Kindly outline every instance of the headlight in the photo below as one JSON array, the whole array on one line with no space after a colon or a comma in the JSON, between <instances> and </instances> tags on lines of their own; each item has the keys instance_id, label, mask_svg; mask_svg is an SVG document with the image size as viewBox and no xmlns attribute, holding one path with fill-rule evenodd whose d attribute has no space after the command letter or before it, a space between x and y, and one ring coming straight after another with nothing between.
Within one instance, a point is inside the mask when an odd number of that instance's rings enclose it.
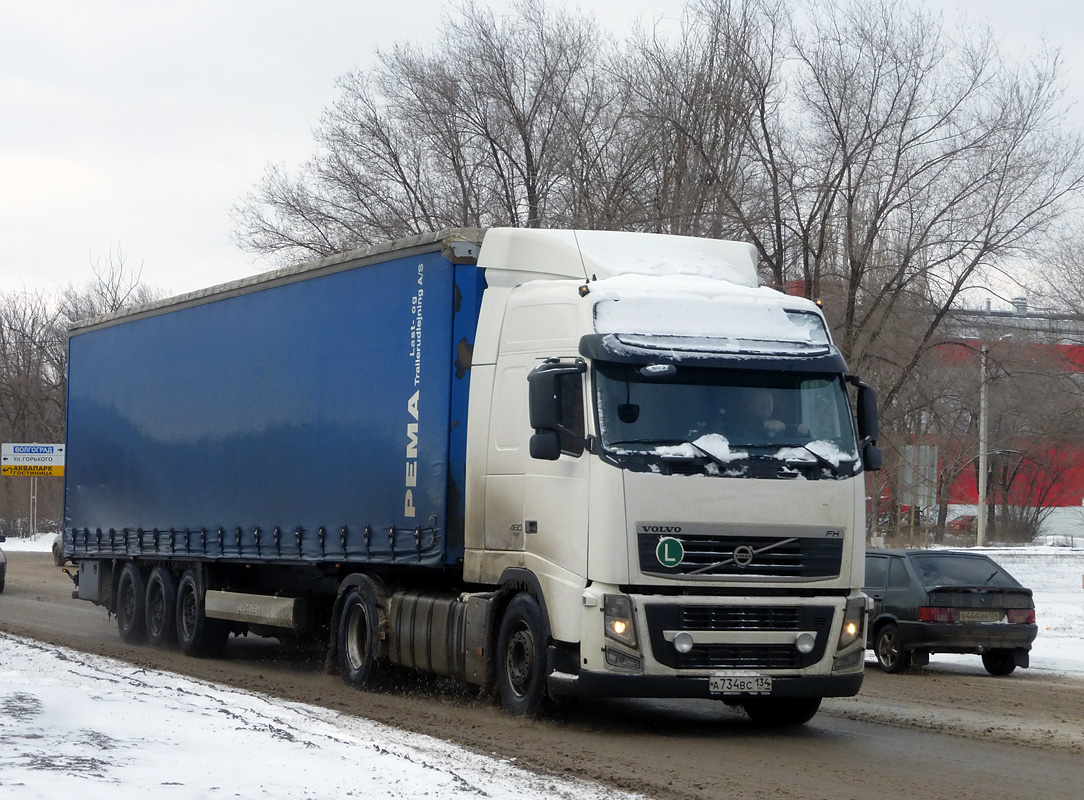
<instances>
[{"instance_id":1,"label":"headlight","mask_svg":"<svg viewBox=\"0 0 1084 800\"><path fill-rule=\"evenodd\" d=\"M837 650L843 649L858 641L864 640L865 634L864 630L866 617L867 598L863 595L858 597L848 599L844 613L843 622L838 644Z\"/></svg>"},{"instance_id":2,"label":"headlight","mask_svg":"<svg viewBox=\"0 0 1084 800\"><path fill-rule=\"evenodd\" d=\"M629 647L634 648L638 645L631 601L626 595L614 595L606 594L604 598L604 623L606 636Z\"/></svg>"}]
</instances>

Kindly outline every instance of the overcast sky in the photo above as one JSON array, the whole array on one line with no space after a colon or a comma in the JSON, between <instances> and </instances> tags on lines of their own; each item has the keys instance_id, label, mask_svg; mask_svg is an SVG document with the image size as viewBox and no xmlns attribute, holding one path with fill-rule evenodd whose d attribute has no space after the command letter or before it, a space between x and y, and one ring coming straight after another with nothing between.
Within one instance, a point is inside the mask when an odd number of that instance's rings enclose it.
<instances>
[{"instance_id":1,"label":"overcast sky","mask_svg":"<svg viewBox=\"0 0 1084 800\"><path fill-rule=\"evenodd\" d=\"M92 278L91 265L122 249L129 267L142 266L144 283L179 293L253 274L252 258L232 244L229 213L274 161L294 168L314 152L312 133L322 110L335 99L335 77L372 63L374 48L398 41L431 42L441 11L451 4L437 0L193 0L171 4L133 0L0 0L0 293L25 289L47 291ZM1008 52L1037 47L1043 35L1062 48L1073 74L1072 94L1084 97L1084 61L1076 52L1084 39L1084 22L1078 4L1069 0L930 0L930 8L964 9L978 20L986 16ZM604 26L622 34L633 19L677 18L682 0L590 0L575 5L594 14Z\"/></svg>"}]
</instances>

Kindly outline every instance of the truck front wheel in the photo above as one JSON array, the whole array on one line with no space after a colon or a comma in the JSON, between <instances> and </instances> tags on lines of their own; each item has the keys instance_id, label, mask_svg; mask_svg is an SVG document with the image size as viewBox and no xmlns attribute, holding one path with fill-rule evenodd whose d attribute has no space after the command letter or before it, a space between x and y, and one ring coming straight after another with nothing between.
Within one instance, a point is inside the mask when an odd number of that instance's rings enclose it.
<instances>
[{"instance_id":1,"label":"truck front wheel","mask_svg":"<svg viewBox=\"0 0 1084 800\"><path fill-rule=\"evenodd\" d=\"M199 657L219 655L224 648L229 635L229 630L224 621L206 618L200 576L196 570L190 569L184 572L177 586L175 623L178 643L181 649L186 655Z\"/></svg>"},{"instance_id":2,"label":"truck front wheel","mask_svg":"<svg viewBox=\"0 0 1084 800\"><path fill-rule=\"evenodd\" d=\"M548 672L548 627L537 601L528 594L521 593L514 597L506 609L499 629L497 647L497 683L502 706L514 715L539 716L545 708L547 699L546 683Z\"/></svg>"},{"instance_id":3,"label":"truck front wheel","mask_svg":"<svg viewBox=\"0 0 1084 800\"><path fill-rule=\"evenodd\" d=\"M116 600L116 614L119 633L124 641L130 644L140 644L146 640L145 611L146 590L143 570L133 562L127 562L122 569L118 580Z\"/></svg>"},{"instance_id":4,"label":"truck front wheel","mask_svg":"<svg viewBox=\"0 0 1084 800\"><path fill-rule=\"evenodd\" d=\"M340 670L345 683L356 688L372 689L377 687L388 665L379 658L380 619L376 596L368 582L350 589L343 598L337 636L337 646Z\"/></svg>"}]
</instances>

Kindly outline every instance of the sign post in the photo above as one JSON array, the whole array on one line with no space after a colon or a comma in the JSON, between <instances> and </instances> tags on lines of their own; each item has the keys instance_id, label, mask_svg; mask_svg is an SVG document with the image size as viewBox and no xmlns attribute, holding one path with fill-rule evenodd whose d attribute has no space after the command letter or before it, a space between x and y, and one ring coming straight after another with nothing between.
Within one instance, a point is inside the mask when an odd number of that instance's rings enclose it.
<instances>
[{"instance_id":1,"label":"sign post","mask_svg":"<svg viewBox=\"0 0 1084 800\"><path fill-rule=\"evenodd\" d=\"M7 477L27 476L31 478L29 519L30 535L36 534L37 522L37 477L64 476L65 445L61 443L48 444L30 443L3 443L0 447L0 476Z\"/></svg>"}]
</instances>

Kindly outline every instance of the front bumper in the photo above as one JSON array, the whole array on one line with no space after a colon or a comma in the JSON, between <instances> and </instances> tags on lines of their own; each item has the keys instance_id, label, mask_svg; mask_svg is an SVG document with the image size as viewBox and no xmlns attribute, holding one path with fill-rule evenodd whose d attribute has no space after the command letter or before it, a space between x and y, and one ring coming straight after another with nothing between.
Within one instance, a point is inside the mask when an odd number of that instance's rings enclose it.
<instances>
[{"instance_id":1,"label":"front bumper","mask_svg":"<svg viewBox=\"0 0 1084 800\"><path fill-rule=\"evenodd\" d=\"M750 697L764 695L723 695L709 692L709 677L630 675L582 671L577 675L556 672L548 677L548 689L551 695L568 696L661 698L703 698L739 702ZM770 697L845 697L857 694L863 682L864 672L843 675L774 676Z\"/></svg>"}]
</instances>

